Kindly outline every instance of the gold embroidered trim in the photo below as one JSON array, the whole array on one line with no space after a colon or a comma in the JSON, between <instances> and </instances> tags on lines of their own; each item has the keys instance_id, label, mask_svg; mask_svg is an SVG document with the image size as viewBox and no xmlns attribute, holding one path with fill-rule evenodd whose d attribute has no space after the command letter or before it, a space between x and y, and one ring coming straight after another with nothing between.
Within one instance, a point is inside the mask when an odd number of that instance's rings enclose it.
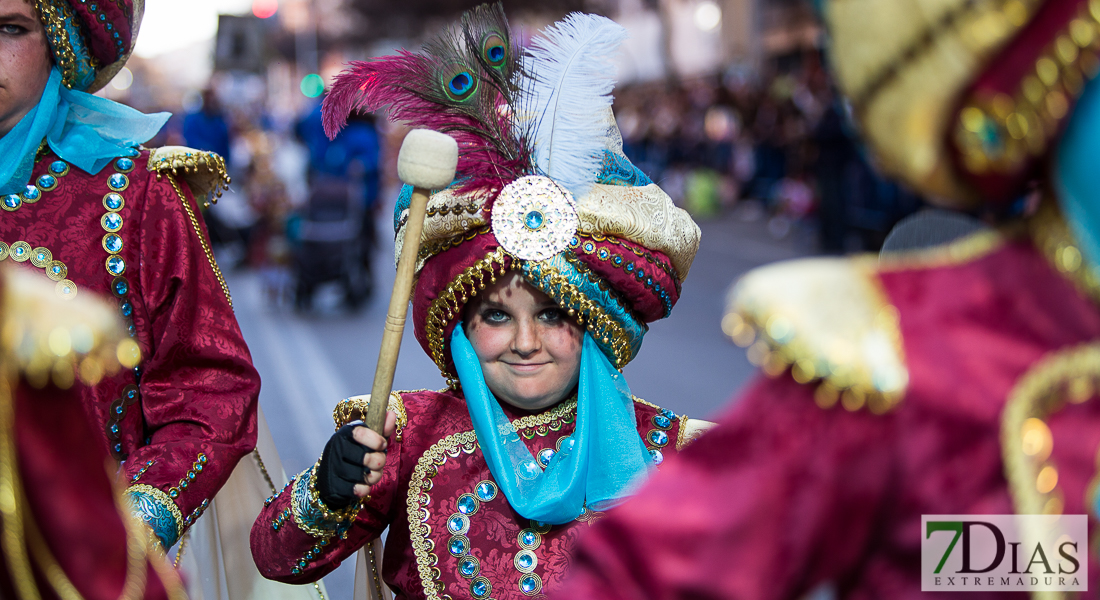
<instances>
[{"instance_id":1,"label":"gold embroidered trim","mask_svg":"<svg viewBox=\"0 0 1100 600\"><path fill-rule=\"evenodd\" d=\"M677 451L682 450L686 443L688 443L692 440L685 439L687 428L687 424L689 420L686 415L681 415L678 420L678 432L675 447Z\"/></svg>"},{"instance_id":2,"label":"gold embroidered trim","mask_svg":"<svg viewBox=\"0 0 1100 600\"><path fill-rule=\"evenodd\" d=\"M887 253L879 256L876 270L880 272L892 272L908 270L941 268L966 264L983 258L1001 249L1009 239L1016 237L1020 233L1016 227L1007 227L999 230L987 230L979 231L943 245L905 252Z\"/></svg>"},{"instance_id":3,"label":"gold embroidered trim","mask_svg":"<svg viewBox=\"0 0 1100 600\"><path fill-rule=\"evenodd\" d=\"M353 396L340 401L333 411L333 418L336 430L354 421L363 419L370 404L370 394ZM390 391L389 409L396 413L396 440L401 441L403 430L408 422L407 413L401 395L403 393L415 393L416 391L408 391L404 392Z\"/></svg>"},{"instance_id":4,"label":"gold embroidered trim","mask_svg":"<svg viewBox=\"0 0 1100 600\"><path fill-rule=\"evenodd\" d=\"M132 493L140 494L144 494L151 497L157 504L167 509L171 515L175 522L177 529L175 533L176 539L184 532L185 528L183 515L173 499L166 493L158 488L145 484L136 484L126 488L124 495L128 496Z\"/></svg>"},{"instance_id":5,"label":"gold embroidered trim","mask_svg":"<svg viewBox=\"0 0 1100 600\"><path fill-rule=\"evenodd\" d=\"M456 386L457 382L447 373L446 366L444 331L448 324L457 316L459 311L469 300L488 285L495 283L497 277L504 275L507 269L506 260L511 257L503 250L499 248L484 257L458 275L433 301L426 316L425 333L429 342L431 357L451 386Z\"/></svg>"},{"instance_id":6,"label":"gold embroidered trim","mask_svg":"<svg viewBox=\"0 0 1100 600\"><path fill-rule=\"evenodd\" d=\"M1037 212L1029 221L1030 231L1035 245L1055 270L1070 280L1079 291L1094 302L1100 303L1100 280L1095 271L1087 262L1069 228L1052 199L1049 199L1042 204Z\"/></svg>"},{"instance_id":7,"label":"gold embroidered trim","mask_svg":"<svg viewBox=\"0 0 1100 600\"><path fill-rule=\"evenodd\" d=\"M410 538L426 600L441 600L445 585L440 581L439 558L434 552L435 544L430 538L431 528L426 523L429 517L427 506L430 501L428 494L434 486L432 479L438 472L436 467L445 463L448 457L456 457L461 453L472 454L479 446L475 432L471 431L448 435L431 446L418 459L408 486L407 503ZM513 420L512 425L516 432L521 434L534 428L538 435L544 436L571 415L575 415L576 399L560 403L546 412Z\"/></svg>"},{"instance_id":8,"label":"gold embroidered trim","mask_svg":"<svg viewBox=\"0 0 1100 600\"><path fill-rule=\"evenodd\" d=\"M1066 403L1079 404L1094 396L1100 384L1100 344L1093 343L1062 349L1051 353L1031 367L1018 381L1010 392L1002 417L1001 436L1002 456L1010 491L1017 514L1062 514L1064 507L1064 494L1058 485L1058 470L1049 459L1055 442L1044 419L1064 407Z\"/></svg>"},{"instance_id":9,"label":"gold embroidered trim","mask_svg":"<svg viewBox=\"0 0 1100 600\"><path fill-rule=\"evenodd\" d=\"M209 242L203 233L195 213L176 180L172 175L167 174L165 175L175 191L181 202L185 210L202 248L225 296L232 309L232 300L230 292L214 256Z\"/></svg>"},{"instance_id":10,"label":"gold embroidered trim","mask_svg":"<svg viewBox=\"0 0 1100 600\"><path fill-rule=\"evenodd\" d=\"M420 248L418 254L418 272L422 267L424 262L430 258L445 251L458 246L467 241L471 241L478 236L490 233L492 228L485 226L436 241L425 242Z\"/></svg>"},{"instance_id":11,"label":"gold embroidered trim","mask_svg":"<svg viewBox=\"0 0 1100 600\"><path fill-rule=\"evenodd\" d=\"M866 407L876 414L886 413L900 402L909 383L897 309L889 303L875 272L875 259L866 257L854 259L805 259L760 268L749 273L736 284L722 322L723 331L740 346L748 347L748 359L771 377L778 377L789 371L798 383L819 382L815 394L815 402L823 408L830 408L839 403L850 412Z\"/></svg>"},{"instance_id":12,"label":"gold embroidered trim","mask_svg":"<svg viewBox=\"0 0 1100 600\"><path fill-rule=\"evenodd\" d=\"M360 499L341 510L330 510L320 498L316 485L316 475L320 460L316 464L300 474L293 485L291 514L294 521L300 530L316 538L329 539L339 534L339 526L344 523L354 521L361 509L364 501L371 498ZM299 486L304 485L305 489L301 490Z\"/></svg>"}]
</instances>

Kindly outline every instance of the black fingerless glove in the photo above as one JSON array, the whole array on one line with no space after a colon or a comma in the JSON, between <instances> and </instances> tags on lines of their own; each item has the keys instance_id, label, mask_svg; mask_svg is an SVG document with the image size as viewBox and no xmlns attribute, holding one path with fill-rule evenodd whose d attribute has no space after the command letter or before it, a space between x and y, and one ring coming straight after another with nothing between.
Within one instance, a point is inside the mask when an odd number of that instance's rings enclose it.
<instances>
[{"instance_id":1,"label":"black fingerless glove","mask_svg":"<svg viewBox=\"0 0 1100 600\"><path fill-rule=\"evenodd\" d=\"M353 429L361 424L350 424L344 426L333 435L327 443L317 468L316 486L319 497L329 509L339 510L347 507L359 499L353 494L353 489L356 484L364 484L369 471L362 465L366 453L373 451L353 440Z\"/></svg>"}]
</instances>

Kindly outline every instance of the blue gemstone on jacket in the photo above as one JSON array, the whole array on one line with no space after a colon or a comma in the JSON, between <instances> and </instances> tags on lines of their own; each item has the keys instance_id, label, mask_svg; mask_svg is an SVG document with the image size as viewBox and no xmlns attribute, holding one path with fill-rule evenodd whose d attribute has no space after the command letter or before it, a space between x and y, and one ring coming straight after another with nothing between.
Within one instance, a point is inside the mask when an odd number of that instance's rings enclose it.
<instances>
[{"instance_id":1,"label":"blue gemstone on jacket","mask_svg":"<svg viewBox=\"0 0 1100 600\"><path fill-rule=\"evenodd\" d=\"M112 253L117 253L121 251L123 244L121 237L112 233L104 237L104 245L107 250Z\"/></svg>"},{"instance_id":2,"label":"blue gemstone on jacket","mask_svg":"<svg viewBox=\"0 0 1100 600\"><path fill-rule=\"evenodd\" d=\"M483 501L489 501L495 498L497 491L496 485L488 481L480 482L476 488L477 497Z\"/></svg>"},{"instance_id":3,"label":"blue gemstone on jacket","mask_svg":"<svg viewBox=\"0 0 1100 600\"><path fill-rule=\"evenodd\" d=\"M460 513L468 515L474 513L478 507L477 501L471 495L462 495L458 501L458 509Z\"/></svg>"},{"instance_id":4,"label":"blue gemstone on jacket","mask_svg":"<svg viewBox=\"0 0 1100 600\"><path fill-rule=\"evenodd\" d=\"M119 191L128 186L128 179L125 174L115 173L108 178L108 186L115 191Z\"/></svg>"},{"instance_id":5,"label":"blue gemstone on jacket","mask_svg":"<svg viewBox=\"0 0 1100 600\"><path fill-rule=\"evenodd\" d=\"M649 441L655 445L663 446L667 444L669 440L667 433L663 431L656 430L649 432Z\"/></svg>"}]
</instances>

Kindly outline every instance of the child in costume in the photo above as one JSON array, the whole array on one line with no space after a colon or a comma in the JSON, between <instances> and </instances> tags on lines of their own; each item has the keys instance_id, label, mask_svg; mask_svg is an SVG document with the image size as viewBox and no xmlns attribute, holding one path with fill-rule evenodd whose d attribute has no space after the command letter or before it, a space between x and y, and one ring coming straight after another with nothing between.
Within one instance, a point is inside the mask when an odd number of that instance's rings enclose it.
<instances>
[{"instance_id":1,"label":"child in costume","mask_svg":"<svg viewBox=\"0 0 1100 600\"><path fill-rule=\"evenodd\" d=\"M769 375L752 386L714 429L580 543L573 577L561 598L747 598L798 599L823 582L832 582L838 598L922 599L923 515L1089 515L1090 540L1075 540L1081 580L1093 598L1100 581L1096 534L1100 515L1100 266L1100 79L1100 0L1064 0L977 3L960 0L838 0L824 3L837 79L882 166L938 203L1009 215L1010 223L931 248L872 257L816 258L768 266L747 274L735 287L724 326ZM1019 598L965 573L953 578L966 597ZM1020 569L1048 576L1049 572L1032 551L1020 552ZM1075 570L1052 555L1050 565L1062 576ZM1033 598L1086 597L1064 592L1033 592ZM1038 205L1009 211L1025 197Z\"/></svg>"},{"instance_id":2,"label":"child in costume","mask_svg":"<svg viewBox=\"0 0 1100 600\"><path fill-rule=\"evenodd\" d=\"M338 430L317 462L272 499L252 528L252 552L261 572L282 582L313 582L390 527L380 577L402 598L524 598L557 588L576 535L605 508L626 497L639 480L693 437L697 423L632 397L619 370L637 354L648 322L669 315L698 246L699 230L685 212L625 158L610 108L613 67L609 59L625 32L603 17L575 14L544 31L523 54L514 44L500 5L466 12L460 26L425 45L425 50L356 64L339 78L324 103L330 136L352 110L390 107L392 118L453 135L461 148L455 183L429 198L413 304L415 336L449 381L447 390L393 393L387 439L348 423L364 411L369 398L348 398L335 409ZM396 245L400 254L411 188L406 187L395 210Z\"/></svg>"}]
</instances>

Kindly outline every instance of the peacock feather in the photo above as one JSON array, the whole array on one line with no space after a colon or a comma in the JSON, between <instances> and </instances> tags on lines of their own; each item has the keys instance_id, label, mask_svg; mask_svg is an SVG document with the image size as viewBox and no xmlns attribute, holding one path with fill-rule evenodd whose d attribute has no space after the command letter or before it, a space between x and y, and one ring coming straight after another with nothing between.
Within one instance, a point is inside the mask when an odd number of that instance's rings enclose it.
<instances>
[{"instance_id":1,"label":"peacock feather","mask_svg":"<svg viewBox=\"0 0 1100 600\"><path fill-rule=\"evenodd\" d=\"M493 195L513 180L531 172L531 157L525 141L511 121L518 92L519 51L512 39L502 7L499 3L491 6L484 5L464 14L459 27L449 29L430 41L417 53L401 51L396 55L351 63L350 68L337 77L323 105L325 131L334 138L345 124L349 114L356 110L374 111L388 107L392 118L418 128L427 128L446 133L455 138L460 148L455 187L462 193L485 191Z\"/></svg>"}]
</instances>

